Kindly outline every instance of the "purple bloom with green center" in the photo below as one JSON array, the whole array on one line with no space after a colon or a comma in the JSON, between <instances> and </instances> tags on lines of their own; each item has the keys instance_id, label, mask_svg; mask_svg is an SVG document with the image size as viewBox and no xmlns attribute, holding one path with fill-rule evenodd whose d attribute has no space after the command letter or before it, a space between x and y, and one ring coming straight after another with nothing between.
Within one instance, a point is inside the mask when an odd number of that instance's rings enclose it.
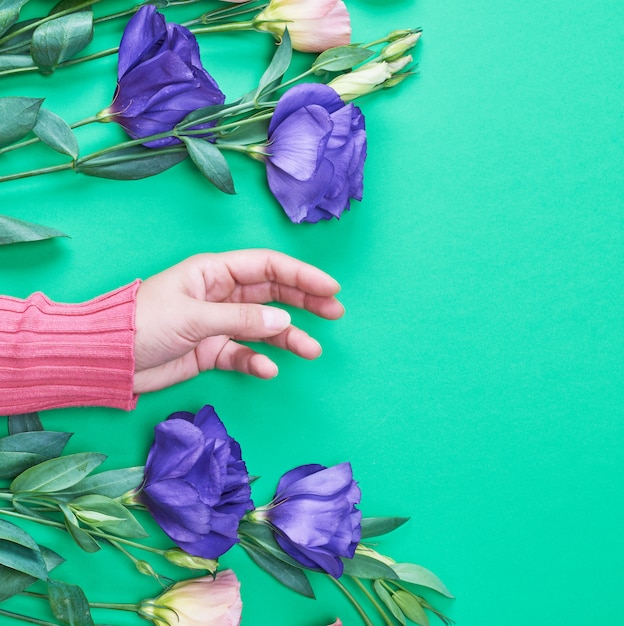
<instances>
[{"instance_id":1,"label":"purple bloom with green center","mask_svg":"<svg viewBox=\"0 0 624 626\"><path fill-rule=\"evenodd\" d=\"M228 435L226 429L211 406L204 406L197 414L177 412L155 427L155 439L147 459L142 487L139 498L166 534L181 548L192 555L210 559L217 559L238 541L237 532L239 523L244 514L254 506L250 498L249 476L238 443Z\"/></svg>"},{"instance_id":2,"label":"purple bloom with green center","mask_svg":"<svg viewBox=\"0 0 624 626\"><path fill-rule=\"evenodd\" d=\"M269 143L265 160L269 187L293 223L316 222L322 219L339 218L344 210L350 209L350 199L361 200L363 191L363 169L366 156L366 136L364 116L356 105L344 103L335 90L324 84L306 83L291 88L280 98L270 122L268 134Z\"/></svg>"},{"instance_id":3,"label":"purple bloom with green center","mask_svg":"<svg viewBox=\"0 0 624 626\"><path fill-rule=\"evenodd\" d=\"M343 574L343 564L340 557L352 559L361 536L361 513L355 506L360 500L361 492L353 478L352 469L348 462L330 467L314 464L300 466L288 472L280 479L275 496L270 504L255 511L252 515L253 521L266 521L274 530L276 541L285 552L305 567L325 571L337 579Z\"/></svg>"},{"instance_id":4,"label":"purple bloom with green center","mask_svg":"<svg viewBox=\"0 0 624 626\"><path fill-rule=\"evenodd\" d=\"M215 81L202 66L197 42L193 34L186 28L174 23L166 23L164 16L156 11L154 5L144 5L131 19L126 26L119 48L118 71L118 82L113 102L101 115L104 119L107 114L125 129L132 138L142 138L170 130L192 111L209 105L222 104L226 98ZM168 137L144 143L149 147L159 147L179 143L179 139ZM214 126L211 122L203 127Z\"/></svg>"}]
</instances>

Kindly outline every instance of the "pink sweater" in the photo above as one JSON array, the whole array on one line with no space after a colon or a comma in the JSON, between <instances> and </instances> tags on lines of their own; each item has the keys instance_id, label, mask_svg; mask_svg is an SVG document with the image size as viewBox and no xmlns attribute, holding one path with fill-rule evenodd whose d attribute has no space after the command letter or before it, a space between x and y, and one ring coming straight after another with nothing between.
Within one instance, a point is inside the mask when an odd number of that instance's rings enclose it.
<instances>
[{"instance_id":1,"label":"pink sweater","mask_svg":"<svg viewBox=\"0 0 624 626\"><path fill-rule=\"evenodd\" d=\"M130 410L136 406L137 396L133 394L135 314L135 296L141 281L137 281L87 302L76 304L54 303L41 293L36 293L24 300L0 296L0 416L73 406L102 406Z\"/></svg>"}]
</instances>

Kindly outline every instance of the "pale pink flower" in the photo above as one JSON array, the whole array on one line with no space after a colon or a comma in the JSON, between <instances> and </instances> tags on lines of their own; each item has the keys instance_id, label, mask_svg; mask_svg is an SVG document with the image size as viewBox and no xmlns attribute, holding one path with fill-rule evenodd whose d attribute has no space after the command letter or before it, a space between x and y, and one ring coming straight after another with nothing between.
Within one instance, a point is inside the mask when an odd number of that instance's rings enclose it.
<instances>
[{"instance_id":1,"label":"pale pink flower","mask_svg":"<svg viewBox=\"0 0 624 626\"><path fill-rule=\"evenodd\" d=\"M267 7L252 20L256 29L269 32L279 38L283 35L285 28L288 28L293 49L305 52L321 52L333 47L349 44L351 35L350 15L343 0L271 0Z\"/></svg>"},{"instance_id":2,"label":"pale pink flower","mask_svg":"<svg viewBox=\"0 0 624 626\"><path fill-rule=\"evenodd\" d=\"M337 618L335 622L328 626L342 626L342 620L341 622L340 618Z\"/></svg>"},{"instance_id":3,"label":"pale pink flower","mask_svg":"<svg viewBox=\"0 0 624 626\"><path fill-rule=\"evenodd\" d=\"M143 601L138 611L141 616L151 621L157 626L238 626L241 620L242 604L240 593L240 584L232 570L225 570L218 573L216 577L208 576L177 582L157 598Z\"/></svg>"}]
</instances>

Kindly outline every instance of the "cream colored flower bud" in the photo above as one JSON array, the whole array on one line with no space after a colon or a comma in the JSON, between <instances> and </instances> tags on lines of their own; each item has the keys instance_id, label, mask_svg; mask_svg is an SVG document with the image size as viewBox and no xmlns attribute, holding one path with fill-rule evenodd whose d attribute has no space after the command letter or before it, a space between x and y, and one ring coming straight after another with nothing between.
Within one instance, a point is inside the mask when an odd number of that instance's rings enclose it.
<instances>
[{"instance_id":1,"label":"cream colored flower bud","mask_svg":"<svg viewBox=\"0 0 624 626\"><path fill-rule=\"evenodd\" d=\"M388 79L393 75L386 62L373 62L364 65L354 71L339 75L327 84L339 94L343 101L348 102L358 97L365 95L374 91Z\"/></svg>"},{"instance_id":2,"label":"cream colored flower bud","mask_svg":"<svg viewBox=\"0 0 624 626\"><path fill-rule=\"evenodd\" d=\"M380 56L380 60L393 61L404 55L409 50L414 47L420 38L422 33L419 31L417 32L412 32L405 36L390 43L381 50Z\"/></svg>"}]
</instances>

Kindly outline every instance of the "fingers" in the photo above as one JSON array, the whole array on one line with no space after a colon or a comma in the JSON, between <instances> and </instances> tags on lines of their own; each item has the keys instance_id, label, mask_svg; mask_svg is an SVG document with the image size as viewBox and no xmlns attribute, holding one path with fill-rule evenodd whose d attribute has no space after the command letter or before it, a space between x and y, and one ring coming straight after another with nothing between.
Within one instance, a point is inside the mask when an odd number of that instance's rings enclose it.
<instances>
[{"instance_id":1,"label":"fingers","mask_svg":"<svg viewBox=\"0 0 624 626\"><path fill-rule=\"evenodd\" d=\"M321 296L333 296L341 289L339 283L328 274L313 266L277 251L262 249L253 249L228 252L217 255L198 255L194 257L203 267L208 281L212 280L215 260L222 262L235 280L242 285L249 285L268 282L294 287L312 295Z\"/></svg>"},{"instance_id":2,"label":"fingers","mask_svg":"<svg viewBox=\"0 0 624 626\"><path fill-rule=\"evenodd\" d=\"M326 319L339 319L344 313L344 307L335 296L320 296L307 293L295 287L273 283L266 282L250 285L244 285L238 288L233 294L233 299L239 302L252 302L256 303L277 302L301 308Z\"/></svg>"},{"instance_id":3,"label":"fingers","mask_svg":"<svg viewBox=\"0 0 624 626\"><path fill-rule=\"evenodd\" d=\"M191 342L199 343L205 338L224 335L232 337L245 337L252 340L262 339L276 335L290 326L290 315L285 311L276 307L244 303L221 303L203 302L188 298L185 314L179 322L182 326L180 330Z\"/></svg>"}]
</instances>

